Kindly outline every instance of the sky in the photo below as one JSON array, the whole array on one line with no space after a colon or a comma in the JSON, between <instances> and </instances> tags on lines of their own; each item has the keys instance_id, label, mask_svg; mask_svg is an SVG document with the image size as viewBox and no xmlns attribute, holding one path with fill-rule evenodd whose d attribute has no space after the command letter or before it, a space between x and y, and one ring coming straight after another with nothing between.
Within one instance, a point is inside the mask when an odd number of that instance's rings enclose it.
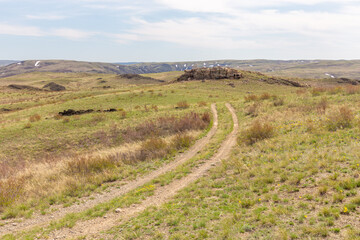
<instances>
[{"instance_id":1,"label":"sky","mask_svg":"<svg viewBox=\"0 0 360 240\"><path fill-rule=\"evenodd\" d=\"M360 59L360 0L223 0L219 1L207 0L0 0L0 60L57 59L108 62L148 62L232 59Z\"/></svg>"}]
</instances>

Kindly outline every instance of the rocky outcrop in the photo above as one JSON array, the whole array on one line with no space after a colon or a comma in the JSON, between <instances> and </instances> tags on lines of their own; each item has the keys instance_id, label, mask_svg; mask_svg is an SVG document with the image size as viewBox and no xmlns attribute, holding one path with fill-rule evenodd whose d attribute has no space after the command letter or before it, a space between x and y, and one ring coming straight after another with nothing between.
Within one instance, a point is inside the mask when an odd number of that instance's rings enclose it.
<instances>
[{"instance_id":1,"label":"rocky outcrop","mask_svg":"<svg viewBox=\"0 0 360 240\"><path fill-rule=\"evenodd\" d=\"M229 68L221 67L215 67L213 68L200 68L188 70L185 70L185 73L178 78L177 81L187 81L196 80L215 79L238 79L242 78L242 74L237 71L237 70Z\"/></svg>"},{"instance_id":2,"label":"rocky outcrop","mask_svg":"<svg viewBox=\"0 0 360 240\"><path fill-rule=\"evenodd\" d=\"M67 89L64 86L57 84L53 82L51 82L49 83L44 86L43 85L43 89L49 90L52 91L63 91Z\"/></svg>"}]
</instances>

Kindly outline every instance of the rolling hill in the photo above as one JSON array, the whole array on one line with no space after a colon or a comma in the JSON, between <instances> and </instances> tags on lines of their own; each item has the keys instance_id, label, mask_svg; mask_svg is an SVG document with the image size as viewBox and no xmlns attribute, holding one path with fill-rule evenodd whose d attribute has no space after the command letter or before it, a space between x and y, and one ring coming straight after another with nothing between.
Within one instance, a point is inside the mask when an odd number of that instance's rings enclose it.
<instances>
[{"instance_id":1,"label":"rolling hill","mask_svg":"<svg viewBox=\"0 0 360 240\"><path fill-rule=\"evenodd\" d=\"M156 73L175 71L182 71L195 68L220 66L252 71L256 71L270 75L284 77L311 78L316 78L320 79L327 78L343 78L360 79L360 60L222 60L200 61L168 62L130 63L127 65L123 63L111 63L89 62L62 60L26 60L28 61L15 62L6 66L0 67L0 77L5 77L32 72L49 72L76 73L80 72L89 73L114 74L124 74L129 73L133 74Z\"/></svg>"}]
</instances>

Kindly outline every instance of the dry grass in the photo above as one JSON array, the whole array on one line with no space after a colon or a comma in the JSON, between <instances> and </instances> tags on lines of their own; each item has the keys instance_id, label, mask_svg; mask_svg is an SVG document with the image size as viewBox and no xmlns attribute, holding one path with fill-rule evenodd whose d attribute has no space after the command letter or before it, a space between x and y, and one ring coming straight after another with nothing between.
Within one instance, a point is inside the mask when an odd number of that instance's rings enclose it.
<instances>
[{"instance_id":1,"label":"dry grass","mask_svg":"<svg viewBox=\"0 0 360 240\"><path fill-rule=\"evenodd\" d=\"M326 113L326 109L327 109L329 105L328 101L326 97L323 97L317 105L316 107L318 112L322 114L325 114Z\"/></svg>"},{"instance_id":2,"label":"dry grass","mask_svg":"<svg viewBox=\"0 0 360 240\"><path fill-rule=\"evenodd\" d=\"M351 128L353 124L354 116L353 112L352 111L349 107L340 107L338 111L331 113L332 114L328 116L326 123L327 129L331 131L335 131L338 129Z\"/></svg>"},{"instance_id":3,"label":"dry grass","mask_svg":"<svg viewBox=\"0 0 360 240\"><path fill-rule=\"evenodd\" d=\"M198 106L201 107L207 106L207 103L204 101L200 101L199 103L198 101Z\"/></svg>"},{"instance_id":4,"label":"dry grass","mask_svg":"<svg viewBox=\"0 0 360 240\"><path fill-rule=\"evenodd\" d=\"M265 122L266 123L261 123L260 120L255 120L248 129L247 129L243 132L241 137L239 139L249 145L251 145L257 142L258 141L273 137L275 132L274 133L274 129L269 123Z\"/></svg>"},{"instance_id":5,"label":"dry grass","mask_svg":"<svg viewBox=\"0 0 360 240\"><path fill-rule=\"evenodd\" d=\"M31 122L36 122L41 120L41 116L39 114L35 114L31 116L30 115L29 120Z\"/></svg>"},{"instance_id":6,"label":"dry grass","mask_svg":"<svg viewBox=\"0 0 360 240\"><path fill-rule=\"evenodd\" d=\"M247 95L244 97L245 101L245 102L256 101L259 99L258 96L257 96L254 94L249 94L251 95Z\"/></svg>"},{"instance_id":7,"label":"dry grass","mask_svg":"<svg viewBox=\"0 0 360 240\"><path fill-rule=\"evenodd\" d=\"M260 104L255 102L256 103L254 103L246 108L245 107L244 113L245 111L245 115L250 115L248 116L254 117L258 116L259 112L259 110Z\"/></svg>"},{"instance_id":8,"label":"dry grass","mask_svg":"<svg viewBox=\"0 0 360 240\"><path fill-rule=\"evenodd\" d=\"M19 197L22 194L25 181L26 180L22 177L20 178L16 178L12 177L5 180L0 181L0 210L4 207L8 206L14 203Z\"/></svg>"},{"instance_id":9,"label":"dry grass","mask_svg":"<svg viewBox=\"0 0 360 240\"><path fill-rule=\"evenodd\" d=\"M181 109L185 109L190 107L190 105L185 101L181 101L177 103L175 108Z\"/></svg>"}]
</instances>

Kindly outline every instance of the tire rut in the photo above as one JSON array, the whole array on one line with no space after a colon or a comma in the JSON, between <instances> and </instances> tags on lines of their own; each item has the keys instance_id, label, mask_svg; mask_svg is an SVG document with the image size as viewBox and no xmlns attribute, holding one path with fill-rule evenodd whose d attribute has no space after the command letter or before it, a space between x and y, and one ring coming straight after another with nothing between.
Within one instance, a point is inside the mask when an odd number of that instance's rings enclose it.
<instances>
[{"instance_id":1,"label":"tire rut","mask_svg":"<svg viewBox=\"0 0 360 240\"><path fill-rule=\"evenodd\" d=\"M97 218L77 223L73 228L61 229L50 234L49 239L72 239L81 236L86 236L86 239L99 239L100 232L105 231L127 220L151 206L159 206L164 203L172 197L174 197L177 192L206 174L208 170L209 170L224 159L228 158L230 156L231 150L236 143L236 138L238 131L238 120L235 111L231 105L227 103L226 106L230 112L233 120L233 130L222 143L220 147L214 156L207 160L201 165L184 178L177 180L175 180L168 185L156 189L154 194L144 200L139 204L129 207L121 209L121 213L109 213L103 218Z\"/></svg>"},{"instance_id":2,"label":"tire rut","mask_svg":"<svg viewBox=\"0 0 360 240\"><path fill-rule=\"evenodd\" d=\"M21 222L12 223L10 222L0 227L0 236L4 235L28 230L34 227L43 226L54 220L60 219L69 213L77 213L91 208L101 203L103 203L125 194L139 187L164 174L175 169L177 167L193 157L205 146L216 133L218 126L218 116L215 104L211 104L211 109L213 116L213 126L204 138L199 139L192 147L190 147L187 151L176 156L175 159L168 164L157 169L144 176L129 182L124 185L110 187L108 191L96 196L92 196L81 199L82 203L68 207L59 209L59 210L49 215L38 215L34 216L30 219L25 219Z\"/></svg>"}]
</instances>

